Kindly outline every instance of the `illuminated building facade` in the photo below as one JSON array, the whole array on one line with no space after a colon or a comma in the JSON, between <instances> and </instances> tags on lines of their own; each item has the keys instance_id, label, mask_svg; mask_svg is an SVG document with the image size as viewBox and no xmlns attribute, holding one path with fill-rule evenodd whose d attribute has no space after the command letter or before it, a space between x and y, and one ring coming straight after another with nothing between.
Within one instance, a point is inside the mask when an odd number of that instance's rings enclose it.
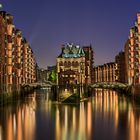
<instances>
[{"instance_id":1,"label":"illuminated building facade","mask_svg":"<svg viewBox=\"0 0 140 140\"><path fill-rule=\"evenodd\" d=\"M37 82L43 82L48 81L49 76L48 73L47 69L39 68L37 70Z\"/></svg>"},{"instance_id":2,"label":"illuminated building facade","mask_svg":"<svg viewBox=\"0 0 140 140\"><path fill-rule=\"evenodd\" d=\"M88 84L93 83L93 82L94 76L93 78L94 73L93 72L94 61L93 57L94 59L94 53L91 45L89 46L84 46L83 49L85 53L85 82Z\"/></svg>"},{"instance_id":3,"label":"illuminated building facade","mask_svg":"<svg viewBox=\"0 0 140 140\"><path fill-rule=\"evenodd\" d=\"M82 47L78 46L79 45L67 44L62 46L62 50L61 54L57 57L57 83L58 85L73 84L85 84L85 53Z\"/></svg>"},{"instance_id":4,"label":"illuminated building facade","mask_svg":"<svg viewBox=\"0 0 140 140\"><path fill-rule=\"evenodd\" d=\"M48 66L47 69L37 67L37 82L45 82L49 81L54 82L56 82L56 79L55 80L56 77L56 65L52 66ZM55 75L55 76L54 80L55 79L54 81L52 81L52 75L53 71Z\"/></svg>"},{"instance_id":5,"label":"illuminated building facade","mask_svg":"<svg viewBox=\"0 0 140 140\"><path fill-rule=\"evenodd\" d=\"M23 40L23 45L22 49L23 53L22 59L23 57L22 69L23 67L23 74L22 72L23 76L23 83L28 84L32 83L36 81L36 62L34 56L33 51L26 40L24 38Z\"/></svg>"},{"instance_id":6,"label":"illuminated building facade","mask_svg":"<svg viewBox=\"0 0 140 140\"><path fill-rule=\"evenodd\" d=\"M94 81L95 83L102 82L115 82L116 80L116 70L117 68L116 63L112 62L108 63L106 63L106 64L94 67Z\"/></svg>"},{"instance_id":7,"label":"illuminated building facade","mask_svg":"<svg viewBox=\"0 0 140 140\"><path fill-rule=\"evenodd\" d=\"M67 44L62 46L62 51L60 55L58 56L57 61L57 84L89 84L93 82L93 62L94 64L93 57L93 50L91 45L89 46L79 47L81 46L71 44Z\"/></svg>"},{"instance_id":8,"label":"illuminated building facade","mask_svg":"<svg viewBox=\"0 0 140 140\"><path fill-rule=\"evenodd\" d=\"M125 66L125 56L124 52L119 52L119 54L115 57L115 61L117 66L116 73L116 81L121 83L125 83L125 75L126 71Z\"/></svg>"},{"instance_id":9,"label":"illuminated building facade","mask_svg":"<svg viewBox=\"0 0 140 140\"><path fill-rule=\"evenodd\" d=\"M25 39L23 39L21 31L17 29L15 29L15 27L13 23L13 16L12 16L4 11L0 11L0 56L0 88L1 92L5 92L9 93L15 90L20 90L21 84L27 83L31 83L35 81L36 77L35 70L35 64L36 64L32 49L30 47L26 41L25 43Z\"/></svg>"},{"instance_id":10,"label":"illuminated building facade","mask_svg":"<svg viewBox=\"0 0 140 140\"><path fill-rule=\"evenodd\" d=\"M129 38L125 44L124 50L125 54L125 69L126 67L125 71L126 69L125 74L125 83L129 83L128 80L128 72L129 68L128 70L129 64L128 65L129 59Z\"/></svg>"},{"instance_id":11,"label":"illuminated building facade","mask_svg":"<svg viewBox=\"0 0 140 140\"><path fill-rule=\"evenodd\" d=\"M137 14L137 19L135 23L135 26L134 27L130 29L130 32L129 37L125 45L125 53L126 71L127 69L126 74L126 82L128 82L128 84L140 84L140 13Z\"/></svg>"}]
</instances>

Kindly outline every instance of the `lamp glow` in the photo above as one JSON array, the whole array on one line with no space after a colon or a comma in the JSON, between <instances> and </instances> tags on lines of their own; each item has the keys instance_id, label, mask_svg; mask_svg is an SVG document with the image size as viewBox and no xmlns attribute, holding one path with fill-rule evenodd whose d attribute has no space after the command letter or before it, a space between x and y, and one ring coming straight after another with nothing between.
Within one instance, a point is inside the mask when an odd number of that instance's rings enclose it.
<instances>
[{"instance_id":1,"label":"lamp glow","mask_svg":"<svg viewBox=\"0 0 140 140\"><path fill-rule=\"evenodd\" d=\"M1 3L0 5L0 9L4 8L3 7Z\"/></svg>"}]
</instances>

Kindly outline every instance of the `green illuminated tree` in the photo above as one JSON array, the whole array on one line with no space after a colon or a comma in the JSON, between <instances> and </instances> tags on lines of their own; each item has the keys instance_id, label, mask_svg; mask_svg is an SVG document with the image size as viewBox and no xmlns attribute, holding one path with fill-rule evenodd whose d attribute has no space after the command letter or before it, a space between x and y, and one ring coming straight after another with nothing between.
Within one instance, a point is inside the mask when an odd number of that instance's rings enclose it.
<instances>
[{"instance_id":1,"label":"green illuminated tree","mask_svg":"<svg viewBox=\"0 0 140 140\"><path fill-rule=\"evenodd\" d=\"M50 74L49 80L53 82L56 82L56 70L52 70Z\"/></svg>"}]
</instances>

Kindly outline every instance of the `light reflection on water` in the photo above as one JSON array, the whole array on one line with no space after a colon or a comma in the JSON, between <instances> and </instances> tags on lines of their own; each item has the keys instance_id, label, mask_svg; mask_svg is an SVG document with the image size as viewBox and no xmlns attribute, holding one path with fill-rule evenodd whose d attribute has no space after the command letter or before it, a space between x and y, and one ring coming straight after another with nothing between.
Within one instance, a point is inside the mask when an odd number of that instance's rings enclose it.
<instances>
[{"instance_id":1,"label":"light reflection on water","mask_svg":"<svg viewBox=\"0 0 140 140\"><path fill-rule=\"evenodd\" d=\"M131 102L127 97L121 96L114 91L104 90L99 89L95 91L92 98L90 98L88 102L81 102L80 105L67 105L53 104L50 100L50 94L46 93L37 93L35 92L28 97L23 101L18 102L12 105L8 105L3 108L0 108L0 140L47 140L51 139L62 140L90 140L105 139L116 140L120 139L127 140L140 140L140 105L135 105L137 104Z\"/></svg>"},{"instance_id":2,"label":"light reflection on water","mask_svg":"<svg viewBox=\"0 0 140 140\"><path fill-rule=\"evenodd\" d=\"M0 140L2 140L2 128L0 124Z\"/></svg>"}]
</instances>

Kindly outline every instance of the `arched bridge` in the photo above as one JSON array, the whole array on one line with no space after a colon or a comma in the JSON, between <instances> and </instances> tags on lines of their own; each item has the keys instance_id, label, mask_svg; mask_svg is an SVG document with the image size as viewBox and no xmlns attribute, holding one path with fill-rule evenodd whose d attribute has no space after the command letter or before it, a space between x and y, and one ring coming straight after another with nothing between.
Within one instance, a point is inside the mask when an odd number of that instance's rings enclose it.
<instances>
[{"instance_id":1,"label":"arched bridge","mask_svg":"<svg viewBox=\"0 0 140 140\"><path fill-rule=\"evenodd\" d=\"M93 88L102 88L115 89L120 89L124 90L128 88L129 87L128 84L125 84L117 82L101 82L99 83L91 84L90 87Z\"/></svg>"},{"instance_id":2,"label":"arched bridge","mask_svg":"<svg viewBox=\"0 0 140 140\"><path fill-rule=\"evenodd\" d=\"M37 82L29 84L23 84L22 87L26 87L27 86L35 88L38 87L46 88L50 88L54 85L56 84L54 83L53 83L50 81L47 81L43 82Z\"/></svg>"}]
</instances>

